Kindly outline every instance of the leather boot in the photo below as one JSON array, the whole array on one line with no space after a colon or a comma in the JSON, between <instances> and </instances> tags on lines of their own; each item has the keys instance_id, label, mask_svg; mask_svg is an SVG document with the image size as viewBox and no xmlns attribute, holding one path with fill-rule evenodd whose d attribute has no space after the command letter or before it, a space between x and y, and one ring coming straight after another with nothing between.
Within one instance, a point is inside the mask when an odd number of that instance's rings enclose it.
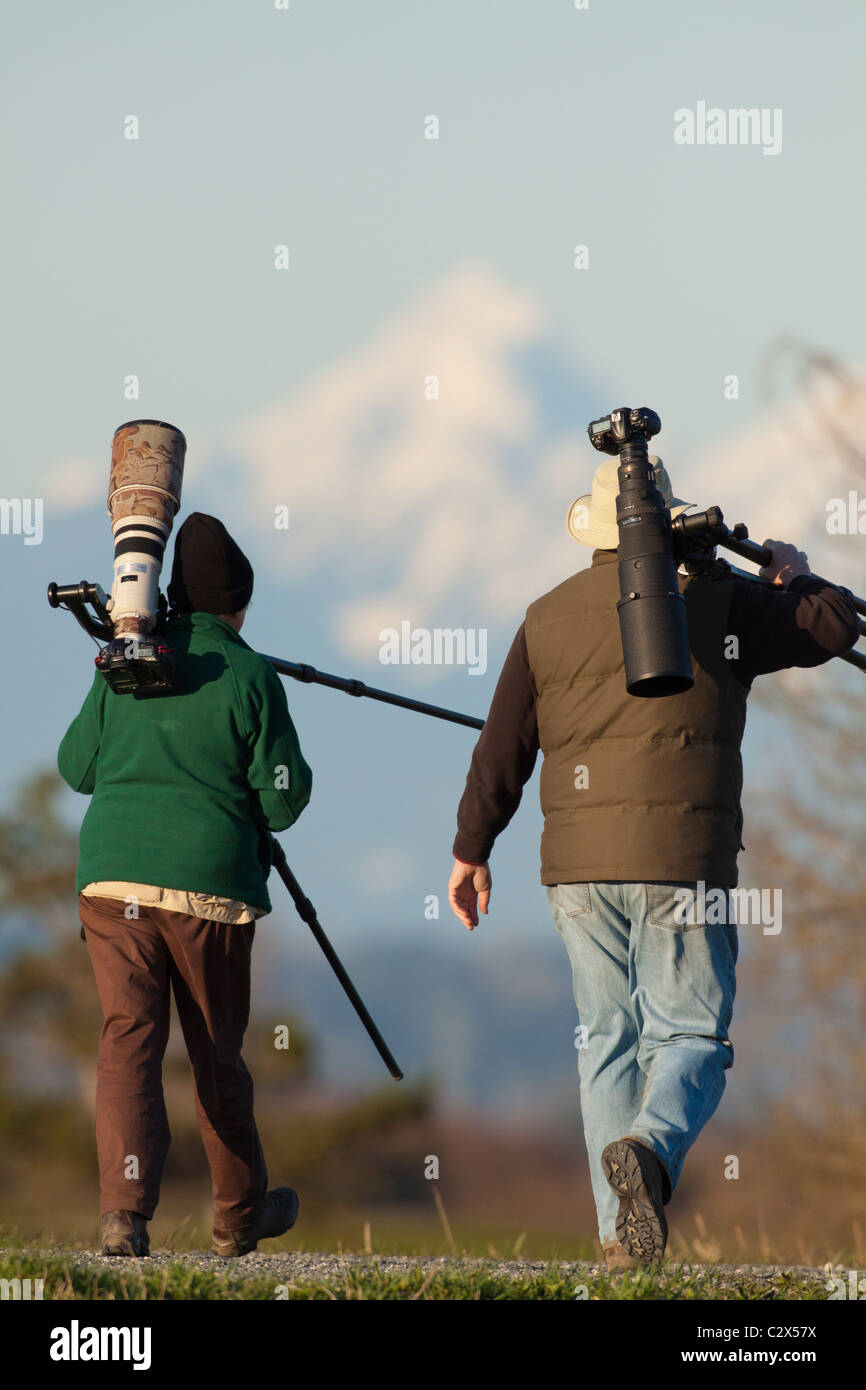
<instances>
[{"instance_id":1,"label":"leather boot","mask_svg":"<svg viewBox=\"0 0 866 1390\"><path fill-rule=\"evenodd\" d=\"M259 1240L282 1235L292 1227L297 1219L299 1204L297 1193L292 1188L283 1187L268 1191L263 1211L257 1220L249 1226L231 1231L214 1228L212 1246L213 1253L227 1258L238 1257L255 1250Z\"/></svg>"}]
</instances>

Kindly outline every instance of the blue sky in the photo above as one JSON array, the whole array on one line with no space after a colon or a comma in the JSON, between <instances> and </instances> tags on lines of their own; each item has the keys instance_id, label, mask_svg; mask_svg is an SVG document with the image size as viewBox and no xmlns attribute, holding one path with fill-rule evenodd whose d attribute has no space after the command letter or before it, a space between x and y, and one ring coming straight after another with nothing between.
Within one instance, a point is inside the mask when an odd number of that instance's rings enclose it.
<instances>
[{"instance_id":1,"label":"blue sky","mask_svg":"<svg viewBox=\"0 0 866 1390\"><path fill-rule=\"evenodd\" d=\"M25 772L48 763L90 680L92 644L43 602L48 579L111 579L111 544L104 503L112 431L125 419L153 415L179 424L190 440L183 508L223 516L257 567L257 594L244 636L256 647L483 715L510 638L531 598L586 560L564 533L565 508L589 484L595 461L584 435L587 419L621 403L653 405L665 423L659 449L681 494L748 518L756 533L814 538L824 570L841 575L852 554L821 539L823 501L844 483L837 459L790 447L791 401L769 401L760 369L782 333L859 363L863 316L851 304L864 242L861 87L866 12L856 3L685 4L455 3L250 3L46 3L7 17L2 86L6 125L4 496L44 497L46 534L40 547L0 536L7 672L2 768L6 795ZM445 890L455 810L473 741L469 732L294 684L287 693L316 779L313 803L285 847L323 916L347 933L438 932L452 944L461 929L446 914L433 926L422 917L424 896ZM375 637L384 622L489 627L487 675L381 667ZM533 786L495 866L497 931L552 931L537 882L538 796ZM777 157L753 147L677 147L672 114L698 103L782 108L784 141ZM270 516L279 502L291 507L291 530L276 534ZM441 376L441 400L424 402L425 374ZM273 269L273 247L289 246L290 270ZM572 267L575 244L589 246L589 270ZM124 400L124 377L140 377L140 399ZM725 374L740 376L739 399L723 397ZM122 138L127 115L140 118L140 140ZM423 138L428 115L439 117L439 141Z\"/></svg>"},{"instance_id":2,"label":"blue sky","mask_svg":"<svg viewBox=\"0 0 866 1390\"><path fill-rule=\"evenodd\" d=\"M642 394L669 418L682 448L730 430L757 407L753 373L769 338L783 330L806 335L848 357L860 351L859 324L850 310L850 281L862 255L864 183L854 176L860 153L862 60L866 14L856 0L825 3L594 3L582 13L566 0L541 3L293 0L287 13L259 3L98 3L77 7L50 0L7 17L3 64L8 202L5 383L14 411L5 431L12 480L36 475L65 450L103 454L126 370L143 378L142 403L216 441L237 421L367 338L381 320L458 262L481 259L544 302L565 356L576 371L592 373L618 401ZM783 152L773 159L755 148L681 148L673 143L673 111L702 99L723 106L783 108ZM739 420L724 411L717 382L729 370L744 378ZM271 247L288 243L293 268L280 278L271 268ZM590 245L591 273L572 269L571 247ZM122 139L122 120L130 112L141 119L140 141ZM423 121L430 112L440 116L440 140L423 139Z\"/></svg>"}]
</instances>

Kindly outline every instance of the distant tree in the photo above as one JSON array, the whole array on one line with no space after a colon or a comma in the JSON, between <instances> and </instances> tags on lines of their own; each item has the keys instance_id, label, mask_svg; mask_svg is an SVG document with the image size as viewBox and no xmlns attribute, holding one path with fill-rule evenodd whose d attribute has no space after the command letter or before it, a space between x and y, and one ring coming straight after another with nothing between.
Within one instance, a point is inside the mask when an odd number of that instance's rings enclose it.
<instances>
[{"instance_id":1,"label":"distant tree","mask_svg":"<svg viewBox=\"0 0 866 1390\"><path fill-rule=\"evenodd\" d=\"M866 1022L866 742L866 675L835 659L816 673L788 672L756 686L754 699L786 728L790 754L760 799L748 842L764 883L784 884L784 923L781 949L755 952L753 986L769 985L787 1000L788 1015L807 1025L811 1042L798 1078L798 1096L816 1129L850 1171L866 1172L866 1050L863 1045ZM825 446L817 462L830 490L866 492L866 381L845 370L829 355L783 339L780 349L798 364L797 378L814 412L814 431ZM847 537L845 541L863 550L863 538Z\"/></svg>"},{"instance_id":2,"label":"distant tree","mask_svg":"<svg viewBox=\"0 0 866 1390\"><path fill-rule=\"evenodd\" d=\"M74 888L78 836L61 818L57 808L58 799L65 785L57 772L41 771L25 781L19 789L11 809L0 817L0 924L10 912L43 914L50 909L68 911Z\"/></svg>"}]
</instances>

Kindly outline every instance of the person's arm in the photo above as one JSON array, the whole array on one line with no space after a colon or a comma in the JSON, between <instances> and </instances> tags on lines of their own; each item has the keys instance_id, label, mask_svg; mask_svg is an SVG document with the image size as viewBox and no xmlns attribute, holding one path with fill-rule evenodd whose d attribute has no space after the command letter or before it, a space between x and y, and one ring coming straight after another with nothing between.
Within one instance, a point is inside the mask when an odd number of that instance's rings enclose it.
<instances>
[{"instance_id":1,"label":"person's arm","mask_svg":"<svg viewBox=\"0 0 866 1390\"><path fill-rule=\"evenodd\" d=\"M457 815L458 830L453 845L454 865L449 886L449 898L453 911L470 930L477 922L477 903L486 914L490 891L490 875L486 865L496 837L509 823L521 800L523 788L532 773L539 749L536 713L536 692L527 655L525 628L521 625L505 660L485 724L475 747Z\"/></svg>"},{"instance_id":2,"label":"person's arm","mask_svg":"<svg viewBox=\"0 0 866 1390\"><path fill-rule=\"evenodd\" d=\"M505 660L484 726L474 749L463 795L457 813L458 830L453 846L454 857L469 864L486 864L496 838L511 820L521 800L524 785L532 774L539 749L536 710L536 690L529 665L524 624L520 626Z\"/></svg>"},{"instance_id":3,"label":"person's arm","mask_svg":"<svg viewBox=\"0 0 866 1390\"><path fill-rule=\"evenodd\" d=\"M88 795L93 793L95 785L95 772L102 734L104 704L108 687L103 675L97 672L90 690L79 713L69 727L58 749L57 760L58 769L65 782L75 791Z\"/></svg>"},{"instance_id":4,"label":"person's arm","mask_svg":"<svg viewBox=\"0 0 866 1390\"><path fill-rule=\"evenodd\" d=\"M275 832L285 829L295 822L310 800L312 784L312 773L301 753L298 737L291 718L282 682L271 667L266 667L263 697L257 712L252 757L248 773L249 785L256 794L263 814L269 828Z\"/></svg>"},{"instance_id":5,"label":"person's arm","mask_svg":"<svg viewBox=\"0 0 866 1390\"><path fill-rule=\"evenodd\" d=\"M847 592L822 581L811 574L805 557L791 545L768 540L763 544L773 551L773 564L760 570L760 576L774 585L768 588L737 576L729 617L730 632L739 639L739 654L732 662L733 670L744 684L749 685L756 676L792 667L810 667L822 664L850 649L858 639L859 629L856 611Z\"/></svg>"}]
</instances>

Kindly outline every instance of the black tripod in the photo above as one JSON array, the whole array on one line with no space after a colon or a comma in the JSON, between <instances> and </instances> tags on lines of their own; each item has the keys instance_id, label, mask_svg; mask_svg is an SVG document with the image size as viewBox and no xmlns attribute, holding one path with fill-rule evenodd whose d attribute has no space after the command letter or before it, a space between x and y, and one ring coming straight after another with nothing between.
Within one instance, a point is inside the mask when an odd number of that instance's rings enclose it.
<instances>
[{"instance_id":1,"label":"black tripod","mask_svg":"<svg viewBox=\"0 0 866 1390\"><path fill-rule=\"evenodd\" d=\"M396 1080L403 1079L403 1074L391 1053L318 920L316 909L303 892L288 864L281 843L272 834L271 839L273 865L289 892L300 917L309 927L322 950L391 1075Z\"/></svg>"},{"instance_id":2,"label":"black tripod","mask_svg":"<svg viewBox=\"0 0 866 1390\"><path fill-rule=\"evenodd\" d=\"M772 554L769 549L749 539L746 524L738 523L731 529L726 526L721 508L714 506L701 513L684 513L674 519L671 525L675 554L679 562L697 568L714 558L715 548L719 545L744 558L763 566L771 564ZM852 649L837 658L866 672L866 654ZM774 587L770 582L735 566L728 566L733 572L753 582L769 587ZM866 615L866 601L847 591L859 615ZM861 635L866 634L866 625L860 616L859 627ZM812 575L823 583L833 584L817 575Z\"/></svg>"}]
</instances>

